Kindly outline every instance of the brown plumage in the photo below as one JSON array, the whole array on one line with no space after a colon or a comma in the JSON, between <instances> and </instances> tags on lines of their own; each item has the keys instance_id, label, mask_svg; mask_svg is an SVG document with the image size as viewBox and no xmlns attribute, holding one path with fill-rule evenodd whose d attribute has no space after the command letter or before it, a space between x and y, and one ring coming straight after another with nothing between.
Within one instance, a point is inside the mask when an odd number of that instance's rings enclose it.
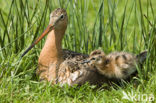
<instances>
[{"instance_id":1,"label":"brown plumage","mask_svg":"<svg viewBox=\"0 0 156 103\"><path fill-rule=\"evenodd\" d=\"M68 19L66 11L64 9L58 8L51 13L50 18L50 22L47 28L35 42L22 54L22 57L32 48L46 35L48 34L46 41L42 50L41 51L38 61L38 65L37 74L38 74L40 79L42 80L46 80L53 83L54 84L58 83L62 85L66 83L69 85L73 85L76 84L81 85L87 82L88 82L91 84L102 84L110 81L112 80L106 77L109 75L102 75L98 73L96 67L92 64L96 64L94 63L93 63L89 65L85 63L84 62L86 59L87 61L89 56L84 54L79 53L68 50L62 49L62 40L64 36L66 28L67 28Z\"/></svg>"},{"instance_id":2,"label":"brown plumage","mask_svg":"<svg viewBox=\"0 0 156 103\"><path fill-rule=\"evenodd\" d=\"M95 65L100 74L104 75L109 78L124 79L128 78L128 77L136 71L137 65L142 64L144 60L145 60L147 55L147 51L143 52L136 56L130 53L124 52L114 52L107 55L105 55L105 53L101 50L96 50L92 52L91 53L89 59L84 62L85 63L83 64L88 63L88 65Z\"/></svg>"},{"instance_id":3,"label":"brown plumage","mask_svg":"<svg viewBox=\"0 0 156 103\"><path fill-rule=\"evenodd\" d=\"M46 41L42 50L41 51L38 62L38 66L37 73L38 74L40 79L42 80L46 80L52 82L52 84L56 84L57 83L61 84L61 85L66 83L70 85L78 84L79 85L83 84L88 81L92 84L93 84L99 80L97 79L93 79L95 80L90 79L90 75L91 76L95 75L95 77L99 78L99 74L97 72L93 71L88 71L78 64L80 63L80 62L88 57L88 55L83 54L75 52L68 50L62 49L62 40L64 36L66 28L67 28L68 19L66 11L64 9L58 8L51 13L50 18L50 22L47 28L35 42L22 54L22 57L32 48L47 34L48 34ZM79 74L78 73L82 71L84 72ZM72 82L69 81L69 79L72 79ZM102 80L100 79L99 79L100 81Z\"/></svg>"}]
</instances>

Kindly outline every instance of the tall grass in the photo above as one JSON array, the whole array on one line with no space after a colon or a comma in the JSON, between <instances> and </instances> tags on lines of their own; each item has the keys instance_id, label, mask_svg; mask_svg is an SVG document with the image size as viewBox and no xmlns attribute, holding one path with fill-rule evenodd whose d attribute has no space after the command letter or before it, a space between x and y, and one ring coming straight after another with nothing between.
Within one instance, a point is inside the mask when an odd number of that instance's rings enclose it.
<instances>
[{"instance_id":1,"label":"tall grass","mask_svg":"<svg viewBox=\"0 0 156 103\"><path fill-rule=\"evenodd\" d=\"M135 100L126 100L122 99L124 93L152 93L156 96L156 78L155 74L156 62L156 9L156 1L152 0L100 0L98 1L90 0L30 0L1 0L0 15L0 85L0 102L42 102L48 101L55 102L122 102L120 101L131 102ZM109 53L113 51L124 51L131 52L137 54L144 50L148 50L148 58L143 68L138 68L139 73L139 77L135 79L140 81L138 88L134 88L133 83L127 83L127 86L124 88L120 88L116 90L112 88L110 91L106 90L97 90L95 91L93 86L85 85L79 88L70 88L66 85L63 89L56 85L51 87L49 84L45 84L38 82L37 76L35 75L35 71L37 67L37 60L40 51L43 46L45 39L43 40L33 49L26 55L20 60L20 56L27 47L39 36L49 23L49 16L52 10L59 7L65 8L67 10L69 22L66 34L63 40L63 48L66 48L75 51L88 54L93 50L99 48L103 49L105 53Z\"/></svg>"}]
</instances>

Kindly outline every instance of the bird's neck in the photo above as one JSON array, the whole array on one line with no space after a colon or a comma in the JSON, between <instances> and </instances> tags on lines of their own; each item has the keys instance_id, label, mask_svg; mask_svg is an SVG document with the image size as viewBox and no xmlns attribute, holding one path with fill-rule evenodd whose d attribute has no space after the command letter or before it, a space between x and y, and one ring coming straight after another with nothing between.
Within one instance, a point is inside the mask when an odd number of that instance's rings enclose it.
<instances>
[{"instance_id":1,"label":"bird's neck","mask_svg":"<svg viewBox=\"0 0 156 103\"><path fill-rule=\"evenodd\" d=\"M43 65L48 66L53 63L58 61L58 60L62 59L62 39L64 35L65 31L65 29L63 30L53 30L50 32L49 33L47 37L46 41L42 50L39 57L39 63Z\"/></svg>"}]
</instances>

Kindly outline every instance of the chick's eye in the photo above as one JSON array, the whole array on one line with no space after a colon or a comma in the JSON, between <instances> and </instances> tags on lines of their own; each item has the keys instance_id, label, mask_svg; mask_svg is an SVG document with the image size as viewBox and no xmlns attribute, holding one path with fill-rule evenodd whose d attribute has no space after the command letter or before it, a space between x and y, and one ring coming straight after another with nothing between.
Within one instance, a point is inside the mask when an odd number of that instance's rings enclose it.
<instances>
[{"instance_id":1,"label":"chick's eye","mask_svg":"<svg viewBox=\"0 0 156 103\"><path fill-rule=\"evenodd\" d=\"M91 60L95 60L95 58L91 58Z\"/></svg>"},{"instance_id":2,"label":"chick's eye","mask_svg":"<svg viewBox=\"0 0 156 103\"><path fill-rule=\"evenodd\" d=\"M60 18L63 19L64 17L63 13Z\"/></svg>"}]
</instances>

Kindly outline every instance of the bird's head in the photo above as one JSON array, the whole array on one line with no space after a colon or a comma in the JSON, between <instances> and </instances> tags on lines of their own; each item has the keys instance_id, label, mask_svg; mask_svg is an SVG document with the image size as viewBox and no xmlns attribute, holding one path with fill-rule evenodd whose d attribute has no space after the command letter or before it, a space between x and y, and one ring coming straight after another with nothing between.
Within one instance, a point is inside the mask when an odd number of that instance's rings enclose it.
<instances>
[{"instance_id":1,"label":"bird's head","mask_svg":"<svg viewBox=\"0 0 156 103\"><path fill-rule=\"evenodd\" d=\"M101 50L95 50L91 52L89 58L89 59L92 64L99 65L103 64L106 59L105 53Z\"/></svg>"},{"instance_id":2,"label":"bird's head","mask_svg":"<svg viewBox=\"0 0 156 103\"><path fill-rule=\"evenodd\" d=\"M49 25L55 26L54 27L54 29L58 29L56 30L60 29L60 30L65 28L66 29L68 21L68 19L67 14L65 10L61 8L57 8L59 9L55 9L50 15L50 21Z\"/></svg>"},{"instance_id":3,"label":"bird's head","mask_svg":"<svg viewBox=\"0 0 156 103\"><path fill-rule=\"evenodd\" d=\"M105 53L101 50L95 50L91 52L88 59L84 60L82 63L82 64L86 63L90 65L100 66L101 65L105 62L106 58Z\"/></svg>"},{"instance_id":4,"label":"bird's head","mask_svg":"<svg viewBox=\"0 0 156 103\"><path fill-rule=\"evenodd\" d=\"M67 26L68 20L67 14L65 10L60 8L56 9L50 14L50 22L48 26L44 31L37 39L38 40L34 40L36 41L27 49L26 50L21 56L22 57L30 50L41 40L42 40L43 36L44 38L46 34L47 35L51 30L61 31L65 31Z\"/></svg>"}]
</instances>

